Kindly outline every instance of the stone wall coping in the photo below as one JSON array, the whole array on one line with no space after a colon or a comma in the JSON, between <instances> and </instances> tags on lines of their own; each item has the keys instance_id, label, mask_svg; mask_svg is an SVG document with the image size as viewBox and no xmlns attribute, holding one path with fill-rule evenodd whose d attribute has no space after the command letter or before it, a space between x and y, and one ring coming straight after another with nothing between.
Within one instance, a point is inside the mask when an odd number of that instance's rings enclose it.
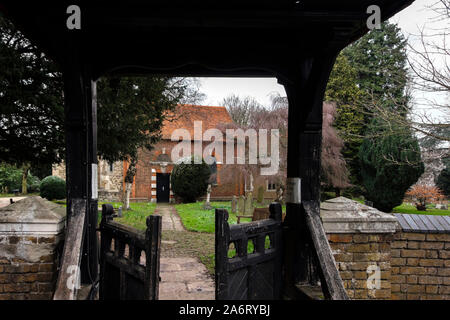
<instances>
[{"instance_id":1,"label":"stone wall coping","mask_svg":"<svg viewBox=\"0 0 450 320\"><path fill-rule=\"evenodd\" d=\"M33 197L28 197L0 209L0 234L5 235L19 235L24 234L28 235L32 234L43 235L52 235L60 233L65 228L66 213L66 208L44 199L38 196L31 196Z\"/></svg>"},{"instance_id":2,"label":"stone wall coping","mask_svg":"<svg viewBox=\"0 0 450 320\"><path fill-rule=\"evenodd\" d=\"M376 209L344 197L340 197L327 200L321 204L321 217L325 231L328 233L395 233L398 227L398 220L394 215L382 212Z\"/></svg>"}]
</instances>

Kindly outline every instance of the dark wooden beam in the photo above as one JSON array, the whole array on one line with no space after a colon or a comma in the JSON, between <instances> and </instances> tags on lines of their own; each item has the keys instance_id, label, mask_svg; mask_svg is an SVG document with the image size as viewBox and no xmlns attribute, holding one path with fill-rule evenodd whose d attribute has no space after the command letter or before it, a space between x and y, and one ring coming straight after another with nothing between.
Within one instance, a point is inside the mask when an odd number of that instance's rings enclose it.
<instances>
[{"instance_id":1,"label":"dark wooden beam","mask_svg":"<svg viewBox=\"0 0 450 320\"><path fill-rule=\"evenodd\" d=\"M320 278L325 297L335 299L345 299L346 297L333 288L343 288L342 280L330 271L329 258L331 254L329 247L317 248L318 244L328 243L324 232L320 231L320 210L312 211L307 214L301 204L311 202L320 203L320 173L322 126L322 111L323 97L327 81L338 52L337 49L326 54L303 58L288 78L280 81L285 87L289 102L287 178L291 179L300 178L301 202L295 203L287 203L287 212L284 224L284 234L285 252L289 252L284 256L285 276L284 282L285 290L285 296L295 298L296 294L295 284L315 285ZM316 250L322 250L320 254L316 254ZM337 273L336 267L332 265Z\"/></svg>"},{"instance_id":2,"label":"dark wooden beam","mask_svg":"<svg viewBox=\"0 0 450 320\"><path fill-rule=\"evenodd\" d=\"M66 48L67 52L63 67L65 104L66 156L67 206L68 221L65 245L54 299L74 299L77 291L67 286L68 278L74 275L69 273L76 266L81 268L81 283L92 283L98 278L98 255L96 229L97 225L97 171L96 86L92 79L89 67L80 53L82 46L79 34L68 34L70 47Z\"/></svg>"}]
</instances>

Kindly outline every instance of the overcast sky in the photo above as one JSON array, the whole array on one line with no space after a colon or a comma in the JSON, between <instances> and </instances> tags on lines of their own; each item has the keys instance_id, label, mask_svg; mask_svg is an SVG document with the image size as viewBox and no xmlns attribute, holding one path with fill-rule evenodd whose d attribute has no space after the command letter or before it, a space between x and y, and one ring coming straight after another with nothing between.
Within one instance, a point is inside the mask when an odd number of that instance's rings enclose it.
<instances>
[{"instance_id":1,"label":"overcast sky","mask_svg":"<svg viewBox=\"0 0 450 320\"><path fill-rule=\"evenodd\" d=\"M269 95L274 92L278 92L282 95L285 95L284 87L278 84L275 78L200 78L202 84L201 89L207 96L206 100L201 104L208 105L219 105L222 99L228 95L234 93L240 96L251 96L264 105L270 105ZM427 24L428 27L438 27L447 22L442 22L430 24L431 19L435 14L425 8L438 0L416 0L411 6L405 9L390 19L390 22L397 23L406 38L410 41L414 41L414 35L417 35L419 28ZM423 95L420 93L414 93L418 101Z\"/></svg>"}]
</instances>

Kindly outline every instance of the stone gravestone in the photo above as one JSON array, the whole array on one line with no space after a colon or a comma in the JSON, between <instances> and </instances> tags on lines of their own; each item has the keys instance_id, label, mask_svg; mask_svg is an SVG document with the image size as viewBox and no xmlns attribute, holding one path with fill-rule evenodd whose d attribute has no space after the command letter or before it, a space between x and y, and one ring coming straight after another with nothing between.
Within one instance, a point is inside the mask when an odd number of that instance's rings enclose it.
<instances>
[{"instance_id":1,"label":"stone gravestone","mask_svg":"<svg viewBox=\"0 0 450 320\"><path fill-rule=\"evenodd\" d=\"M204 210L211 210L212 208L212 206L210 204L211 185L212 184L208 184L207 191L207 197L203 207Z\"/></svg>"},{"instance_id":2,"label":"stone gravestone","mask_svg":"<svg viewBox=\"0 0 450 320\"><path fill-rule=\"evenodd\" d=\"M245 198L244 196L240 196L238 202L238 213L241 215L243 215L245 210L244 208Z\"/></svg>"},{"instance_id":3,"label":"stone gravestone","mask_svg":"<svg viewBox=\"0 0 450 320\"><path fill-rule=\"evenodd\" d=\"M236 196L234 195L233 195L231 203L231 209L232 213L236 213L237 211L237 201L238 201Z\"/></svg>"},{"instance_id":4,"label":"stone gravestone","mask_svg":"<svg viewBox=\"0 0 450 320\"><path fill-rule=\"evenodd\" d=\"M244 210L246 216L252 216L253 214L253 197L251 192L249 192L246 199L244 207L245 207Z\"/></svg>"}]
</instances>

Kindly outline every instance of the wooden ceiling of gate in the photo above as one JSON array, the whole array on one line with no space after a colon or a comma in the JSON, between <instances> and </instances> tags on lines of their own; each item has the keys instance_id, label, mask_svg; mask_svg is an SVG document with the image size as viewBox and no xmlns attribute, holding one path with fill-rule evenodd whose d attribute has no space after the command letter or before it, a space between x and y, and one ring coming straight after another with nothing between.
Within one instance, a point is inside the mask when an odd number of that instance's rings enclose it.
<instances>
[{"instance_id":1,"label":"wooden ceiling of gate","mask_svg":"<svg viewBox=\"0 0 450 320\"><path fill-rule=\"evenodd\" d=\"M35 41L56 61L63 63L68 51L74 48L80 49L84 62L90 66L95 77L108 73L159 73L204 76L212 75L221 76L289 76L302 56L317 55L330 50L337 51L367 32L366 22L368 15L366 11L369 5L379 5L383 19L389 18L414 0L299 0L219 1L215 0L195 1L145 1L129 0L118 3L107 1L48 1L0 0L0 10L12 19L27 36ZM66 26L67 7L72 4L79 4L81 11L81 31L68 30Z\"/></svg>"}]
</instances>

